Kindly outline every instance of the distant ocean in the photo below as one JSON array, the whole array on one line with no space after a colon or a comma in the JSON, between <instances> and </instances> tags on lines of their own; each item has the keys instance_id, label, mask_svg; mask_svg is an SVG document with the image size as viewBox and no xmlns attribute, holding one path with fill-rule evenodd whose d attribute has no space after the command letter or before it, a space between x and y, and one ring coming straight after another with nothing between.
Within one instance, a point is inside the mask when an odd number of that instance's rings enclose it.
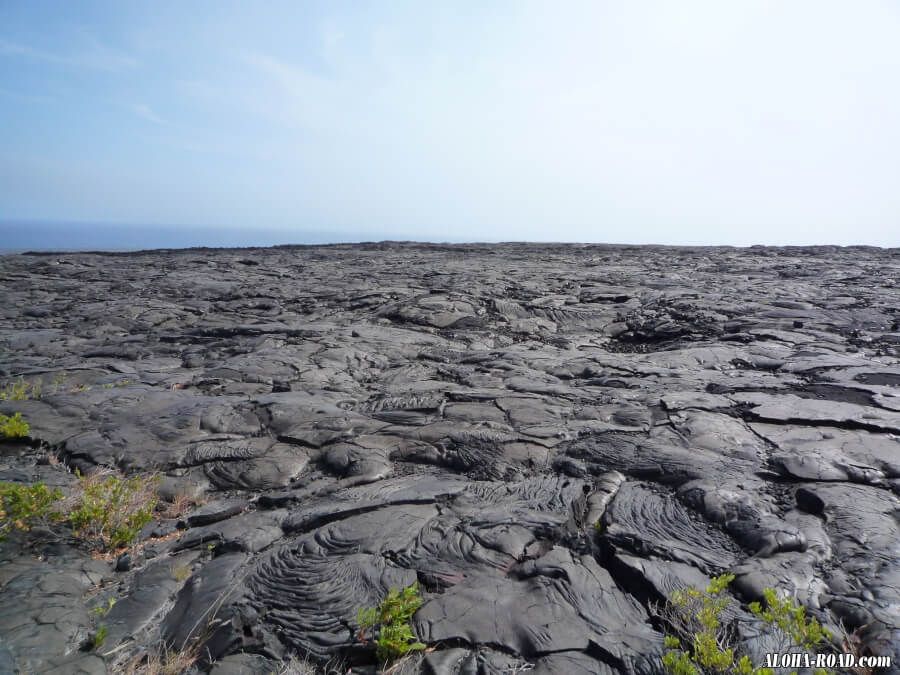
<instances>
[{"instance_id":1,"label":"distant ocean","mask_svg":"<svg viewBox=\"0 0 900 675\"><path fill-rule=\"evenodd\" d=\"M126 225L44 222L0 221L0 254L12 254L27 251L126 251L167 248L215 247L264 247L288 244L302 245L392 240L409 240L413 237L393 233L304 230L299 229L283 230L248 228L242 229L186 226Z\"/></svg>"}]
</instances>

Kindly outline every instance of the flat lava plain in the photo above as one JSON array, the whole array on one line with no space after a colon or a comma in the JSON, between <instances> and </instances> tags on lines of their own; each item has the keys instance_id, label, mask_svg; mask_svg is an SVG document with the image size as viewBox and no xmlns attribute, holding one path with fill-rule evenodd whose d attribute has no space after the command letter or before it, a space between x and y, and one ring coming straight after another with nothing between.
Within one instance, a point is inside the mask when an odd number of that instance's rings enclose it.
<instances>
[{"instance_id":1,"label":"flat lava plain","mask_svg":"<svg viewBox=\"0 0 900 675\"><path fill-rule=\"evenodd\" d=\"M0 480L73 487L74 471L114 466L126 474L160 472L162 497L189 496L203 504L179 520L159 520L145 528L129 565L96 557L62 525L16 534L0 546L0 672L115 673L132 653L164 643L180 648L203 629L206 673L274 673L293 654L319 664L339 656L361 673L374 671L374 647L358 640L357 609L377 605L390 589L418 581L424 602L411 624L430 649L408 672L573 674L660 673L663 636L648 609L685 583L700 586L724 571L737 575L730 589L745 604L771 586L791 593L827 626L843 622L873 654L900 655L900 250L863 247L691 248L529 244L455 245L386 243L313 247L21 255L0 257L0 382L43 380L40 399L0 402L0 414L23 413L31 438L0 444ZM737 638L759 657L768 645L752 622L736 622ZM108 629L101 649L81 648L101 623ZM118 600L103 619L89 609Z\"/></svg>"}]
</instances>

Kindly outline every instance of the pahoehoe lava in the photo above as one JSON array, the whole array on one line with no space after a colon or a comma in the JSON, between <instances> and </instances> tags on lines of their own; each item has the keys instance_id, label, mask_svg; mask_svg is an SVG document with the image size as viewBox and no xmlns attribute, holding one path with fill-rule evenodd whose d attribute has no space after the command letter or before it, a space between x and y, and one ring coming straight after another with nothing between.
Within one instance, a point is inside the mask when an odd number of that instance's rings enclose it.
<instances>
[{"instance_id":1,"label":"pahoehoe lava","mask_svg":"<svg viewBox=\"0 0 900 675\"><path fill-rule=\"evenodd\" d=\"M0 257L0 383L43 381L41 397L0 401L0 414L21 413L30 426L29 437L0 443L0 481L73 486L75 469L114 468L126 474L160 472L160 496L204 503L178 520L147 525L127 564L97 559L60 525L15 535L0 546L0 672L115 673L130 655L164 641L178 648L202 632L207 644L197 669L219 675L275 672L292 654L319 664L341 658L358 673L375 672L375 648L359 639L358 609L377 605L390 589L418 582L424 601L410 625L430 649L412 665L420 673L500 673L527 666L534 673L662 673L663 634L649 607L683 584L702 585L725 571L737 575L730 591L745 604L775 586L793 595L824 624L858 630L865 650L900 658L900 250L863 247L687 248L536 244L448 245L383 243L237 250L199 249L112 253L44 253ZM82 649L98 622L88 609L116 597L103 650ZM738 622L736 636L758 654L764 647L753 630Z\"/></svg>"}]
</instances>

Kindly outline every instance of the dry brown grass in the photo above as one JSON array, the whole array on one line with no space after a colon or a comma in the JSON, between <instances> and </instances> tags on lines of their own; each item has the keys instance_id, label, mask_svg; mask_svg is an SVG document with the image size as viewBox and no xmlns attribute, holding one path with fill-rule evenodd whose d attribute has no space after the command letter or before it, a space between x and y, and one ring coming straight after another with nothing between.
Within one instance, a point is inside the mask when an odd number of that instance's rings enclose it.
<instances>
[{"instance_id":1,"label":"dry brown grass","mask_svg":"<svg viewBox=\"0 0 900 675\"><path fill-rule=\"evenodd\" d=\"M296 657L292 657L289 661L283 662L281 668L277 671L277 675L317 675L315 667L309 662L308 658L301 660Z\"/></svg>"},{"instance_id":2,"label":"dry brown grass","mask_svg":"<svg viewBox=\"0 0 900 675\"><path fill-rule=\"evenodd\" d=\"M187 493L183 491L179 491L175 496L171 503L167 503L158 511L161 518L168 519L178 519L183 518L195 503Z\"/></svg>"},{"instance_id":3,"label":"dry brown grass","mask_svg":"<svg viewBox=\"0 0 900 675\"><path fill-rule=\"evenodd\" d=\"M842 622L839 626L840 636L843 651L854 655L856 662L862 656L868 655L868 651L863 648L861 634L867 626L863 626L852 632L848 631ZM849 671L858 675L874 675L874 669L867 667L857 667L849 668Z\"/></svg>"},{"instance_id":4,"label":"dry brown grass","mask_svg":"<svg viewBox=\"0 0 900 675\"><path fill-rule=\"evenodd\" d=\"M135 553L142 551L145 545L155 543L167 541L179 538L185 534L186 530L177 530L163 537L151 537L144 541L133 544L129 546L106 551L96 550L91 551L91 557L96 560L101 560L107 562L111 562L116 560L118 556L127 551L131 551Z\"/></svg>"},{"instance_id":5,"label":"dry brown grass","mask_svg":"<svg viewBox=\"0 0 900 675\"><path fill-rule=\"evenodd\" d=\"M195 643L192 647L184 649L178 652L172 651L160 646L157 650L140 653L128 660L123 666L121 672L125 675L180 675L193 665L198 659L200 655L199 646Z\"/></svg>"},{"instance_id":6,"label":"dry brown grass","mask_svg":"<svg viewBox=\"0 0 900 675\"><path fill-rule=\"evenodd\" d=\"M350 672L344 660L334 657L327 662L324 666L317 666L311 663L308 655L302 659L293 656L290 660L283 662L281 668L273 675L340 675Z\"/></svg>"},{"instance_id":7,"label":"dry brown grass","mask_svg":"<svg viewBox=\"0 0 900 675\"><path fill-rule=\"evenodd\" d=\"M160 518L166 520L171 520L182 519L193 509L208 503L209 498L205 496L198 497L192 496L187 488L181 488L175 495L171 502L161 502L157 507L157 513Z\"/></svg>"},{"instance_id":8,"label":"dry brown grass","mask_svg":"<svg viewBox=\"0 0 900 675\"><path fill-rule=\"evenodd\" d=\"M173 578L177 581L181 582L187 579L192 573L192 569L190 565L183 564L181 565L176 565L171 568Z\"/></svg>"},{"instance_id":9,"label":"dry brown grass","mask_svg":"<svg viewBox=\"0 0 900 675\"><path fill-rule=\"evenodd\" d=\"M413 675L419 672L421 663L425 655L420 652L410 652L405 656L389 664L386 664L380 672L383 675Z\"/></svg>"}]
</instances>

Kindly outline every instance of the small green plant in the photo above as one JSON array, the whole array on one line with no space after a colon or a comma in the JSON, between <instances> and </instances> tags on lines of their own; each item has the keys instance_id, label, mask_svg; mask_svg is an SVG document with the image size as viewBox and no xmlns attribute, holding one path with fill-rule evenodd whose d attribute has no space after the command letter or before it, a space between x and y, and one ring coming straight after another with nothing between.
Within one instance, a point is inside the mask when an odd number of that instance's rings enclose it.
<instances>
[{"instance_id":1,"label":"small green plant","mask_svg":"<svg viewBox=\"0 0 900 675\"><path fill-rule=\"evenodd\" d=\"M54 380L53 385L52 394L56 394L58 391L60 386L66 378L66 373L67 372L63 371L59 374L58 374Z\"/></svg>"},{"instance_id":2,"label":"small green plant","mask_svg":"<svg viewBox=\"0 0 900 675\"><path fill-rule=\"evenodd\" d=\"M76 507L69 513L69 520L75 534L108 549L120 548L129 544L136 538L141 529L151 521L156 503L156 477L134 477L127 479L114 475L86 477L79 474L79 495Z\"/></svg>"},{"instance_id":3,"label":"small green plant","mask_svg":"<svg viewBox=\"0 0 900 675\"><path fill-rule=\"evenodd\" d=\"M105 383L107 384L102 384L101 387L103 389L110 389L116 386L115 385L114 383Z\"/></svg>"},{"instance_id":4,"label":"small green plant","mask_svg":"<svg viewBox=\"0 0 900 675\"><path fill-rule=\"evenodd\" d=\"M0 400L20 400L37 399L41 397L42 380L39 378L33 382L21 378L17 381L8 383L0 393Z\"/></svg>"},{"instance_id":5,"label":"small green plant","mask_svg":"<svg viewBox=\"0 0 900 675\"><path fill-rule=\"evenodd\" d=\"M360 628L359 638L366 642L365 634L370 630L377 634L376 645L376 656L382 664L403 656L411 651L421 651L427 647L418 641L412 631L409 620L422 604L417 582L401 590L391 588L388 595L378 608L360 608L357 618Z\"/></svg>"},{"instance_id":6,"label":"small green plant","mask_svg":"<svg viewBox=\"0 0 900 675\"><path fill-rule=\"evenodd\" d=\"M0 414L0 437L10 438L25 437L28 435L30 428L26 421L22 418L21 413L16 413L11 417Z\"/></svg>"},{"instance_id":7,"label":"small green plant","mask_svg":"<svg viewBox=\"0 0 900 675\"><path fill-rule=\"evenodd\" d=\"M94 635L91 642L92 649L99 649L104 643L106 639L108 633L108 629L106 625L100 626Z\"/></svg>"},{"instance_id":8,"label":"small green plant","mask_svg":"<svg viewBox=\"0 0 900 675\"><path fill-rule=\"evenodd\" d=\"M99 605L91 609L91 613L95 614L102 617L106 616L116 603L116 598L109 598L106 606L102 605Z\"/></svg>"},{"instance_id":9,"label":"small green plant","mask_svg":"<svg viewBox=\"0 0 900 675\"><path fill-rule=\"evenodd\" d=\"M11 529L29 531L36 522L56 521L62 518L61 512L53 508L54 503L62 499L64 495L60 489L49 490L44 483L37 483L33 485L23 485L3 482L0 486L0 540L4 540Z\"/></svg>"},{"instance_id":10,"label":"small green plant","mask_svg":"<svg viewBox=\"0 0 900 675\"><path fill-rule=\"evenodd\" d=\"M662 660L666 670L674 675L703 675L714 673L745 675L773 675L774 671L770 668L755 666L747 654L738 656L734 647L729 645L726 632L722 625L722 614L729 606L729 599L725 594L726 587L735 579L733 574L725 574L713 579L705 592L689 586L674 592L664 610L656 613L675 634L666 635L664 642L667 650ZM814 618L807 620L804 608L792 600L779 598L775 590L765 589L766 609L758 602L750 603L749 610L770 631L781 641L781 653L800 648L810 651L827 643L831 636ZM828 670L816 669L816 675L827 675Z\"/></svg>"},{"instance_id":11,"label":"small green plant","mask_svg":"<svg viewBox=\"0 0 900 675\"><path fill-rule=\"evenodd\" d=\"M764 589L764 597L766 604L765 610L759 602L750 603L749 608L752 613L763 621L769 626L776 629L791 639L795 645L809 651L821 644L831 640L832 636L814 617L807 620L805 614L805 608L799 605L793 600L779 597L776 591L772 589Z\"/></svg>"}]
</instances>

